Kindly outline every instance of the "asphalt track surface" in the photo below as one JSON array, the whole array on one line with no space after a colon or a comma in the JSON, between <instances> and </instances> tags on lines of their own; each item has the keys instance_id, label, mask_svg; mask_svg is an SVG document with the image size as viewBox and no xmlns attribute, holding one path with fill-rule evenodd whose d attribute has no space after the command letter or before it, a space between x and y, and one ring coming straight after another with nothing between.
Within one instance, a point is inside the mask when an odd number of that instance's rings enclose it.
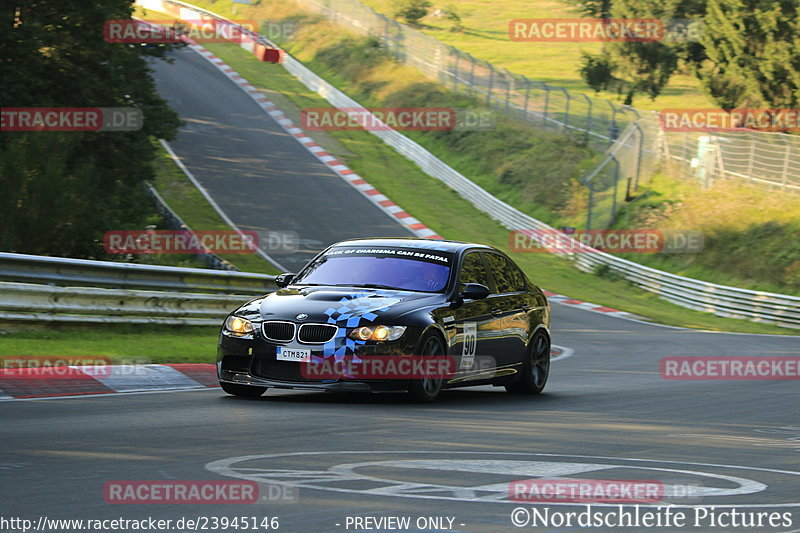
<instances>
[{"instance_id":1,"label":"asphalt track surface","mask_svg":"<svg viewBox=\"0 0 800 533\"><path fill-rule=\"evenodd\" d=\"M706 492L675 503L702 507L735 505L740 512L789 512L793 527L735 529L713 527L623 528L618 531L794 531L800 529L800 424L797 381L677 381L661 379L658 361L667 356L799 355L799 338L708 333L669 329L555 305L553 341L574 350L573 356L554 362L546 393L539 397L514 397L490 386L446 391L437 404L408 404L402 395L330 395L325 393L272 390L255 400L228 397L218 390L0 402L2 457L0 461L4 515L58 518L102 518L278 516L281 531L303 532L354 531L345 527L348 517L410 516L413 521L426 516L454 516L453 531L490 532L516 530L509 515L518 505L506 502L505 483L534 478L656 479L668 485L703 487ZM106 482L124 480L234 480L242 478L262 481L261 494L268 494L268 483L294 483L297 501L230 505L126 505L105 503L102 490ZM562 512L585 510L587 506L538 503L536 508ZM531 531L574 531L577 527L525 528ZM408 531L444 531L413 526ZM242 456L270 456L241 461ZM387 527L361 531L392 531Z\"/></svg>"},{"instance_id":2,"label":"asphalt track surface","mask_svg":"<svg viewBox=\"0 0 800 533\"><path fill-rule=\"evenodd\" d=\"M186 123L170 146L222 209L240 229L257 231L262 236L270 232L288 232L299 237L299 249L285 254L277 246L264 250L288 270L296 271L324 247L343 239L365 237L413 237L412 233L362 196L286 132L251 99L214 66L189 48L173 52L174 62L152 61L158 90Z\"/></svg>"},{"instance_id":3,"label":"asphalt track surface","mask_svg":"<svg viewBox=\"0 0 800 533\"><path fill-rule=\"evenodd\" d=\"M1 519L131 519L157 518L174 521L166 531L244 531L240 528L176 526L179 519L254 517L278 517L280 532L398 531L386 525L356 528L356 518L410 517L409 531L575 531L581 527L555 524L558 516L587 510L586 504L537 502L534 508L551 513L551 526L514 527L511 514L524 524L532 505L508 502L506 484L519 479L579 479L658 480L667 488L691 487L692 497L665 496L665 501L685 506L687 524L682 527L591 527L588 531L760 531L777 532L800 531L800 392L797 381L714 381L664 380L658 362L669 356L800 356L800 337L706 333L655 326L553 304L553 343L573 349L573 355L553 362L550 381L542 397L518 397L490 387L446 391L435 405L409 404L402 395L339 395L294 391L271 391L255 400L228 397L218 389L166 393L128 394L0 402L0 531L21 531ZM359 195L309 156L244 97L227 90L223 80L187 51L174 66L159 68L160 90L182 95L172 102L184 116L211 129L183 131L174 148L221 203L242 208L228 213L246 229L257 219L267 229L291 227L292 219L319 223L320 241L332 241L352 234L353 220L389 225L380 232L388 235L392 221L365 202L340 225L330 223L328 215L296 216L313 193L317 209L330 214L360 201ZM241 480L257 480L264 500L251 504L115 504L104 501L105 483L128 480ZM715 527L708 516L728 522L732 505L740 513L778 513L782 518L778 527ZM428 516L454 519L447 528L418 522ZM285 502L269 489L277 484L292 488ZM591 506L592 512L613 513L617 507ZM193 80L195 90L184 90L185 80ZM63 526L50 531L77 531Z\"/></svg>"}]
</instances>

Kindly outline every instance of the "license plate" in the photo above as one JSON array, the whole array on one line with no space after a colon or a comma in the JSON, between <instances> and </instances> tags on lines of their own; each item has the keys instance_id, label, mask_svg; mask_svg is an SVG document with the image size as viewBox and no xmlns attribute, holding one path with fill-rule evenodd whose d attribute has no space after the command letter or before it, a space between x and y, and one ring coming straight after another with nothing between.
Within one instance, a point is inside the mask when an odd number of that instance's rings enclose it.
<instances>
[{"instance_id":1,"label":"license plate","mask_svg":"<svg viewBox=\"0 0 800 533\"><path fill-rule=\"evenodd\" d=\"M277 360L301 362L309 362L311 359L311 349L297 349L293 348L277 347L277 354L276 356Z\"/></svg>"}]
</instances>

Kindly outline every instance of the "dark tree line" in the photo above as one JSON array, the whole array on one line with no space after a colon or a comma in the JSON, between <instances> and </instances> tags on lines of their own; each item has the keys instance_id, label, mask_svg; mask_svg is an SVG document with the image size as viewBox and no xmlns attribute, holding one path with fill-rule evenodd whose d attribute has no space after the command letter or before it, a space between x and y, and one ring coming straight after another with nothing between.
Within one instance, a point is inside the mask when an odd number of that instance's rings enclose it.
<instances>
[{"instance_id":1,"label":"dark tree line","mask_svg":"<svg viewBox=\"0 0 800 533\"><path fill-rule=\"evenodd\" d=\"M173 138L179 124L178 117L157 94L146 61L146 57L163 57L167 49L137 45L108 43L102 38L105 20L131 18L132 0L104 0L100 3L81 0L2 0L0 41L1 65L0 102L1 107L134 107L143 111L143 129L133 132L21 132L3 131L0 135L0 250L77 257L102 257L102 234L109 229L140 228L153 209L152 201L144 192L143 183L153 177L154 137Z\"/></svg>"}]
</instances>

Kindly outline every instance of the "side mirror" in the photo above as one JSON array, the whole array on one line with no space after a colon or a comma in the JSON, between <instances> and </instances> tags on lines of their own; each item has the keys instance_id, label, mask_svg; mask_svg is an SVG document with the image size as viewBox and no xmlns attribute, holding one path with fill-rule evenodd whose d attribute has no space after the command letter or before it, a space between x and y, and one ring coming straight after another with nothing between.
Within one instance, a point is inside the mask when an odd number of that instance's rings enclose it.
<instances>
[{"instance_id":1,"label":"side mirror","mask_svg":"<svg viewBox=\"0 0 800 533\"><path fill-rule=\"evenodd\" d=\"M290 284L293 280L297 274L291 273L283 273L275 277L275 283L279 288L283 288Z\"/></svg>"},{"instance_id":2,"label":"side mirror","mask_svg":"<svg viewBox=\"0 0 800 533\"><path fill-rule=\"evenodd\" d=\"M460 294L460 298L475 300L484 299L490 295L490 291L489 288L481 284L467 283L464 288Z\"/></svg>"}]
</instances>

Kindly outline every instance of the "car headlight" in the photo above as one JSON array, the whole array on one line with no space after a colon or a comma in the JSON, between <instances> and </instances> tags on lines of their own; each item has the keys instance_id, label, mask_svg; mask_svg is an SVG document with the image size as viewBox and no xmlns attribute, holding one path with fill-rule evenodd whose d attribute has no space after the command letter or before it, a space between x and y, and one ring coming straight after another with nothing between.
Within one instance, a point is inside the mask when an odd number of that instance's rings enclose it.
<instances>
[{"instance_id":1,"label":"car headlight","mask_svg":"<svg viewBox=\"0 0 800 533\"><path fill-rule=\"evenodd\" d=\"M365 326L356 328L352 330L349 336L354 339L365 341L367 340L380 341L393 341L399 339L408 328L405 326L392 326L378 325L380 326L370 327Z\"/></svg>"},{"instance_id":2,"label":"car headlight","mask_svg":"<svg viewBox=\"0 0 800 533\"><path fill-rule=\"evenodd\" d=\"M230 316L225 320L225 328L227 331L237 335L247 335L252 334L254 330L253 325L249 320L240 317Z\"/></svg>"}]
</instances>

